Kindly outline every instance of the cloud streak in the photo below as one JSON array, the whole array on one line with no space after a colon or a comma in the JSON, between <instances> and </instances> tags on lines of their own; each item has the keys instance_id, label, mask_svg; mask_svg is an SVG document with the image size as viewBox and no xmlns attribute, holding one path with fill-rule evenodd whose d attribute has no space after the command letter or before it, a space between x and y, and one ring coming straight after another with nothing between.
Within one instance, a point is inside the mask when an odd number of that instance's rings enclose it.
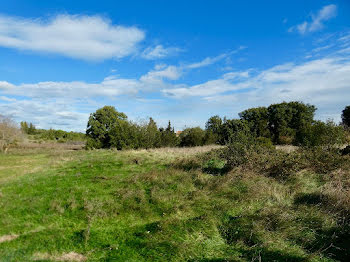
<instances>
[{"instance_id":1,"label":"cloud streak","mask_svg":"<svg viewBox=\"0 0 350 262\"><path fill-rule=\"evenodd\" d=\"M302 23L297 25L290 28L289 27L289 32L291 32L295 31L301 34L304 34L319 31L323 29L324 27L324 23L332 18L336 17L337 13L337 6L333 4L332 4L325 6L315 14L311 14L311 21L305 21Z\"/></svg>"},{"instance_id":2,"label":"cloud streak","mask_svg":"<svg viewBox=\"0 0 350 262\"><path fill-rule=\"evenodd\" d=\"M149 60L153 60L162 59L171 56L175 55L180 52L184 50L181 49L176 47L170 47L166 48L162 46L164 45L158 45L154 47L149 47L144 50L141 55L142 58Z\"/></svg>"}]
</instances>

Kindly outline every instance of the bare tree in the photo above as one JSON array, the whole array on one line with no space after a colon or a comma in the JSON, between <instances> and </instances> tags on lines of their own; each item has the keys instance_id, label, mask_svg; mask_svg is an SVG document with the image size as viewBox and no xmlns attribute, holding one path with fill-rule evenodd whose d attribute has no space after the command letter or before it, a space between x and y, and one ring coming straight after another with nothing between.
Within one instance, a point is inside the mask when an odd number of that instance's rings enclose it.
<instances>
[{"instance_id":1,"label":"bare tree","mask_svg":"<svg viewBox=\"0 0 350 262\"><path fill-rule=\"evenodd\" d=\"M17 127L16 123L13 121L8 117L1 115L0 116L0 152L2 152L6 153L10 146L14 145L19 141L22 139L22 134L21 130Z\"/></svg>"}]
</instances>

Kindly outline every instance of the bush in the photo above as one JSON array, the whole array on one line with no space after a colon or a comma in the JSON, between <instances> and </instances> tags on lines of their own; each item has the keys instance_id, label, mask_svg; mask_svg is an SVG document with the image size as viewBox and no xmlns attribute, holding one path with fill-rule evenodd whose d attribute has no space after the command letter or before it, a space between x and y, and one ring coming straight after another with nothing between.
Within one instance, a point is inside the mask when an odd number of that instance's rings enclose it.
<instances>
[{"instance_id":1,"label":"bush","mask_svg":"<svg viewBox=\"0 0 350 262\"><path fill-rule=\"evenodd\" d=\"M313 124L304 129L303 136L299 139L300 145L309 147L322 146L328 146L332 147L338 145L342 145L345 141L345 131L343 127L335 124L333 121L328 120L326 123L319 121L314 122Z\"/></svg>"},{"instance_id":2,"label":"bush","mask_svg":"<svg viewBox=\"0 0 350 262\"><path fill-rule=\"evenodd\" d=\"M341 156L341 151L336 148L332 148L314 147L312 148L304 149L302 152L302 157L306 159L308 163L309 168L313 170L317 173L325 174L335 170L342 167L349 160Z\"/></svg>"},{"instance_id":3,"label":"bush","mask_svg":"<svg viewBox=\"0 0 350 262\"><path fill-rule=\"evenodd\" d=\"M270 148L274 149L275 147L272 142L270 138L262 137L257 137L256 140L255 139L257 145L261 147Z\"/></svg>"},{"instance_id":4,"label":"bush","mask_svg":"<svg viewBox=\"0 0 350 262\"><path fill-rule=\"evenodd\" d=\"M242 130L231 134L226 150L224 153L224 159L226 160L227 164L227 168L233 168L237 166L239 166L247 162L250 151L255 149L254 148L256 147L256 143L253 136L252 136L250 132L246 130Z\"/></svg>"}]
</instances>

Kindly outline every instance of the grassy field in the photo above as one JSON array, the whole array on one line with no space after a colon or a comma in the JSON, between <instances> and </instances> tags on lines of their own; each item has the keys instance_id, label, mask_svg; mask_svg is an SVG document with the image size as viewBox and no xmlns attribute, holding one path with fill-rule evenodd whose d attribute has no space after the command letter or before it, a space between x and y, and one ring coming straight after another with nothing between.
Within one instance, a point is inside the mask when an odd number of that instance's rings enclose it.
<instances>
[{"instance_id":1,"label":"grassy field","mask_svg":"<svg viewBox=\"0 0 350 262\"><path fill-rule=\"evenodd\" d=\"M222 175L213 175L201 166L201 156L213 147L127 151L99 150L92 151L40 148L14 150L0 156L0 261L350 261L350 233L346 206L350 195L344 181L348 181L348 173L341 168L336 168L326 174L305 167L292 172L283 179L256 170L254 166L238 167Z\"/></svg>"}]
</instances>

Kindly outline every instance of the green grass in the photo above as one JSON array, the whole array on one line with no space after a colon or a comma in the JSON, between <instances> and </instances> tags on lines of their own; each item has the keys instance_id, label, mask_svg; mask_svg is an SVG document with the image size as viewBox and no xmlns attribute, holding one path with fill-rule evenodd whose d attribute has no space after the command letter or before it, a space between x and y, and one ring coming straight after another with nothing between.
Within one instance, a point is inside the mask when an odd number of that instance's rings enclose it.
<instances>
[{"instance_id":1,"label":"green grass","mask_svg":"<svg viewBox=\"0 0 350 262\"><path fill-rule=\"evenodd\" d=\"M193 153L184 155L184 151L167 152L162 150L117 152L107 150L85 151L35 151L15 152L0 157L0 236L16 235L15 240L0 242L0 261L58 261L62 255L71 252L82 254L88 261L260 261L345 261L345 253L333 248L335 244L346 244L347 231L340 227L336 216L321 206L319 196L326 182L321 175L305 170L294 174L283 181L238 168L224 175L208 174L196 169L184 170L171 163L181 158L190 158ZM221 163L208 163L215 168L221 167Z\"/></svg>"}]
</instances>

